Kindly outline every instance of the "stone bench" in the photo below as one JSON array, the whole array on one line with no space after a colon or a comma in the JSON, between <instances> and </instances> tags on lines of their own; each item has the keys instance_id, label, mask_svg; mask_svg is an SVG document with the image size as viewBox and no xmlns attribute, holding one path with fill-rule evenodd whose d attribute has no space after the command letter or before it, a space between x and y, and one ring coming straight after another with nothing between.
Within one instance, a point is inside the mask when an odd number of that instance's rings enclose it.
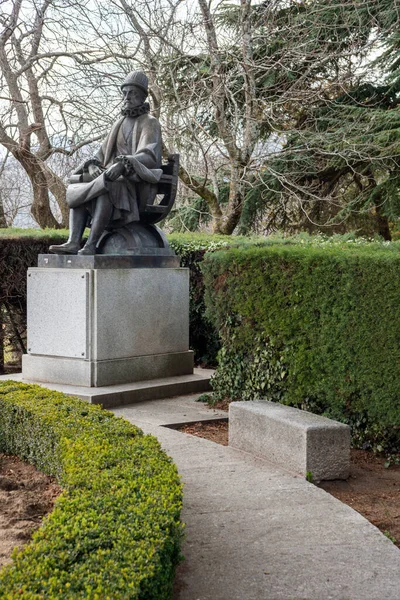
<instances>
[{"instance_id":1,"label":"stone bench","mask_svg":"<svg viewBox=\"0 0 400 600\"><path fill-rule=\"evenodd\" d=\"M342 423L291 407L268 401L231 402L229 410L229 446L262 456L286 469L311 478L313 482L334 479L346 479L349 475L350 449L350 428Z\"/></svg>"}]
</instances>

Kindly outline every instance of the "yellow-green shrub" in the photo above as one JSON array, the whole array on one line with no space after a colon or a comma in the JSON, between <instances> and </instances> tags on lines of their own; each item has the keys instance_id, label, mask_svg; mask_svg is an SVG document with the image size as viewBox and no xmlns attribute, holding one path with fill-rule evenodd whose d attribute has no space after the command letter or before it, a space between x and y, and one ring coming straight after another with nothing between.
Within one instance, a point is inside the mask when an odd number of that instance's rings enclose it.
<instances>
[{"instance_id":1,"label":"yellow-green shrub","mask_svg":"<svg viewBox=\"0 0 400 600\"><path fill-rule=\"evenodd\" d=\"M117 599L163 600L170 598L175 567L179 559L182 528L180 521L182 490L176 468L154 437L145 435L135 426L94 405L37 386L0 381L0 451L15 454L37 466L41 471L56 477L64 489L53 510L33 537L32 542L14 556L14 564L0 571L0 598L5 599L22 598L26 600L80 598L96 600Z\"/></svg>"}]
</instances>

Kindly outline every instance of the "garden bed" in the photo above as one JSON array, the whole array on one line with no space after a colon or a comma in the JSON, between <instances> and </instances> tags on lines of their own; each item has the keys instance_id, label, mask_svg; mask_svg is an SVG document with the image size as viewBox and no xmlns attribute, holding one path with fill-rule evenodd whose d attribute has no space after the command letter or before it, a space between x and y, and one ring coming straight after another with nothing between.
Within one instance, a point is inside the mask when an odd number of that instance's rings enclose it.
<instances>
[{"instance_id":1,"label":"garden bed","mask_svg":"<svg viewBox=\"0 0 400 600\"><path fill-rule=\"evenodd\" d=\"M0 453L0 568L12 562L11 554L14 548L22 548L31 538L33 533L41 525L43 517L51 511L55 500L62 490L54 478L41 473L33 466L22 461L17 456L11 456Z\"/></svg>"}]
</instances>

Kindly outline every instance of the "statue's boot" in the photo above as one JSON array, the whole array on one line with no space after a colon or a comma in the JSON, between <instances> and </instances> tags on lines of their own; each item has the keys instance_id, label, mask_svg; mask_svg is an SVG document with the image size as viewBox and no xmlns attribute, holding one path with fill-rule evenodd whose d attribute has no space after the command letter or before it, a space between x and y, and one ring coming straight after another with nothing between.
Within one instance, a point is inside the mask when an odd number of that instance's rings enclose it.
<instances>
[{"instance_id":1,"label":"statue's boot","mask_svg":"<svg viewBox=\"0 0 400 600\"><path fill-rule=\"evenodd\" d=\"M87 212L85 208L70 209L70 233L68 241L66 243L59 245L51 245L49 248L49 252L57 254L66 254L73 255L77 254L81 246L81 241L87 220Z\"/></svg>"},{"instance_id":2,"label":"statue's boot","mask_svg":"<svg viewBox=\"0 0 400 600\"><path fill-rule=\"evenodd\" d=\"M89 255L95 255L96 253L96 242L90 242L88 241L81 250L78 251L78 255L82 256Z\"/></svg>"},{"instance_id":3,"label":"statue's boot","mask_svg":"<svg viewBox=\"0 0 400 600\"><path fill-rule=\"evenodd\" d=\"M112 214L113 206L108 198L108 194L105 194L98 197L96 203L96 209L92 221L90 234L88 239L82 250L78 250L78 255L96 255L96 246L101 237L101 236L109 222Z\"/></svg>"},{"instance_id":4,"label":"statue's boot","mask_svg":"<svg viewBox=\"0 0 400 600\"><path fill-rule=\"evenodd\" d=\"M51 253L60 254L64 254L73 255L77 254L80 248L80 243L77 243L73 241L67 241L66 243L59 245L52 245L48 248Z\"/></svg>"}]
</instances>

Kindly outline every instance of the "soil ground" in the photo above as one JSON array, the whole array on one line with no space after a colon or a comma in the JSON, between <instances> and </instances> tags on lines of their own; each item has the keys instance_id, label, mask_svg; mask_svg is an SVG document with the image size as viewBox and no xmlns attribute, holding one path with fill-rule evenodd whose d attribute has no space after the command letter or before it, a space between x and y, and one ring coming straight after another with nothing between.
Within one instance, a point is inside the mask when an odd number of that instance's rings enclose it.
<instances>
[{"instance_id":1,"label":"soil ground","mask_svg":"<svg viewBox=\"0 0 400 600\"><path fill-rule=\"evenodd\" d=\"M185 433L204 438L225 446L228 446L228 422L214 422L208 423L203 421L198 423L188 425L184 425L178 428L181 431Z\"/></svg>"},{"instance_id":2,"label":"soil ground","mask_svg":"<svg viewBox=\"0 0 400 600\"><path fill-rule=\"evenodd\" d=\"M62 490L54 479L37 471L34 467L21 461L18 457L0 454L0 568L12 562L11 554L14 547L21 547L29 541L33 533L40 525L44 516L51 511L55 500Z\"/></svg>"},{"instance_id":3,"label":"soil ground","mask_svg":"<svg viewBox=\"0 0 400 600\"><path fill-rule=\"evenodd\" d=\"M384 467L384 459L375 456L370 452L362 450L352 449L351 454L350 477L345 481L338 480L322 482L319 486L337 498L357 511L377 527L386 535L400 548L400 466ZM203 422L181 426L179 430L192 435L205 438L223 445L228 445L228 422Z\"/></svg>"}]
</instances>

